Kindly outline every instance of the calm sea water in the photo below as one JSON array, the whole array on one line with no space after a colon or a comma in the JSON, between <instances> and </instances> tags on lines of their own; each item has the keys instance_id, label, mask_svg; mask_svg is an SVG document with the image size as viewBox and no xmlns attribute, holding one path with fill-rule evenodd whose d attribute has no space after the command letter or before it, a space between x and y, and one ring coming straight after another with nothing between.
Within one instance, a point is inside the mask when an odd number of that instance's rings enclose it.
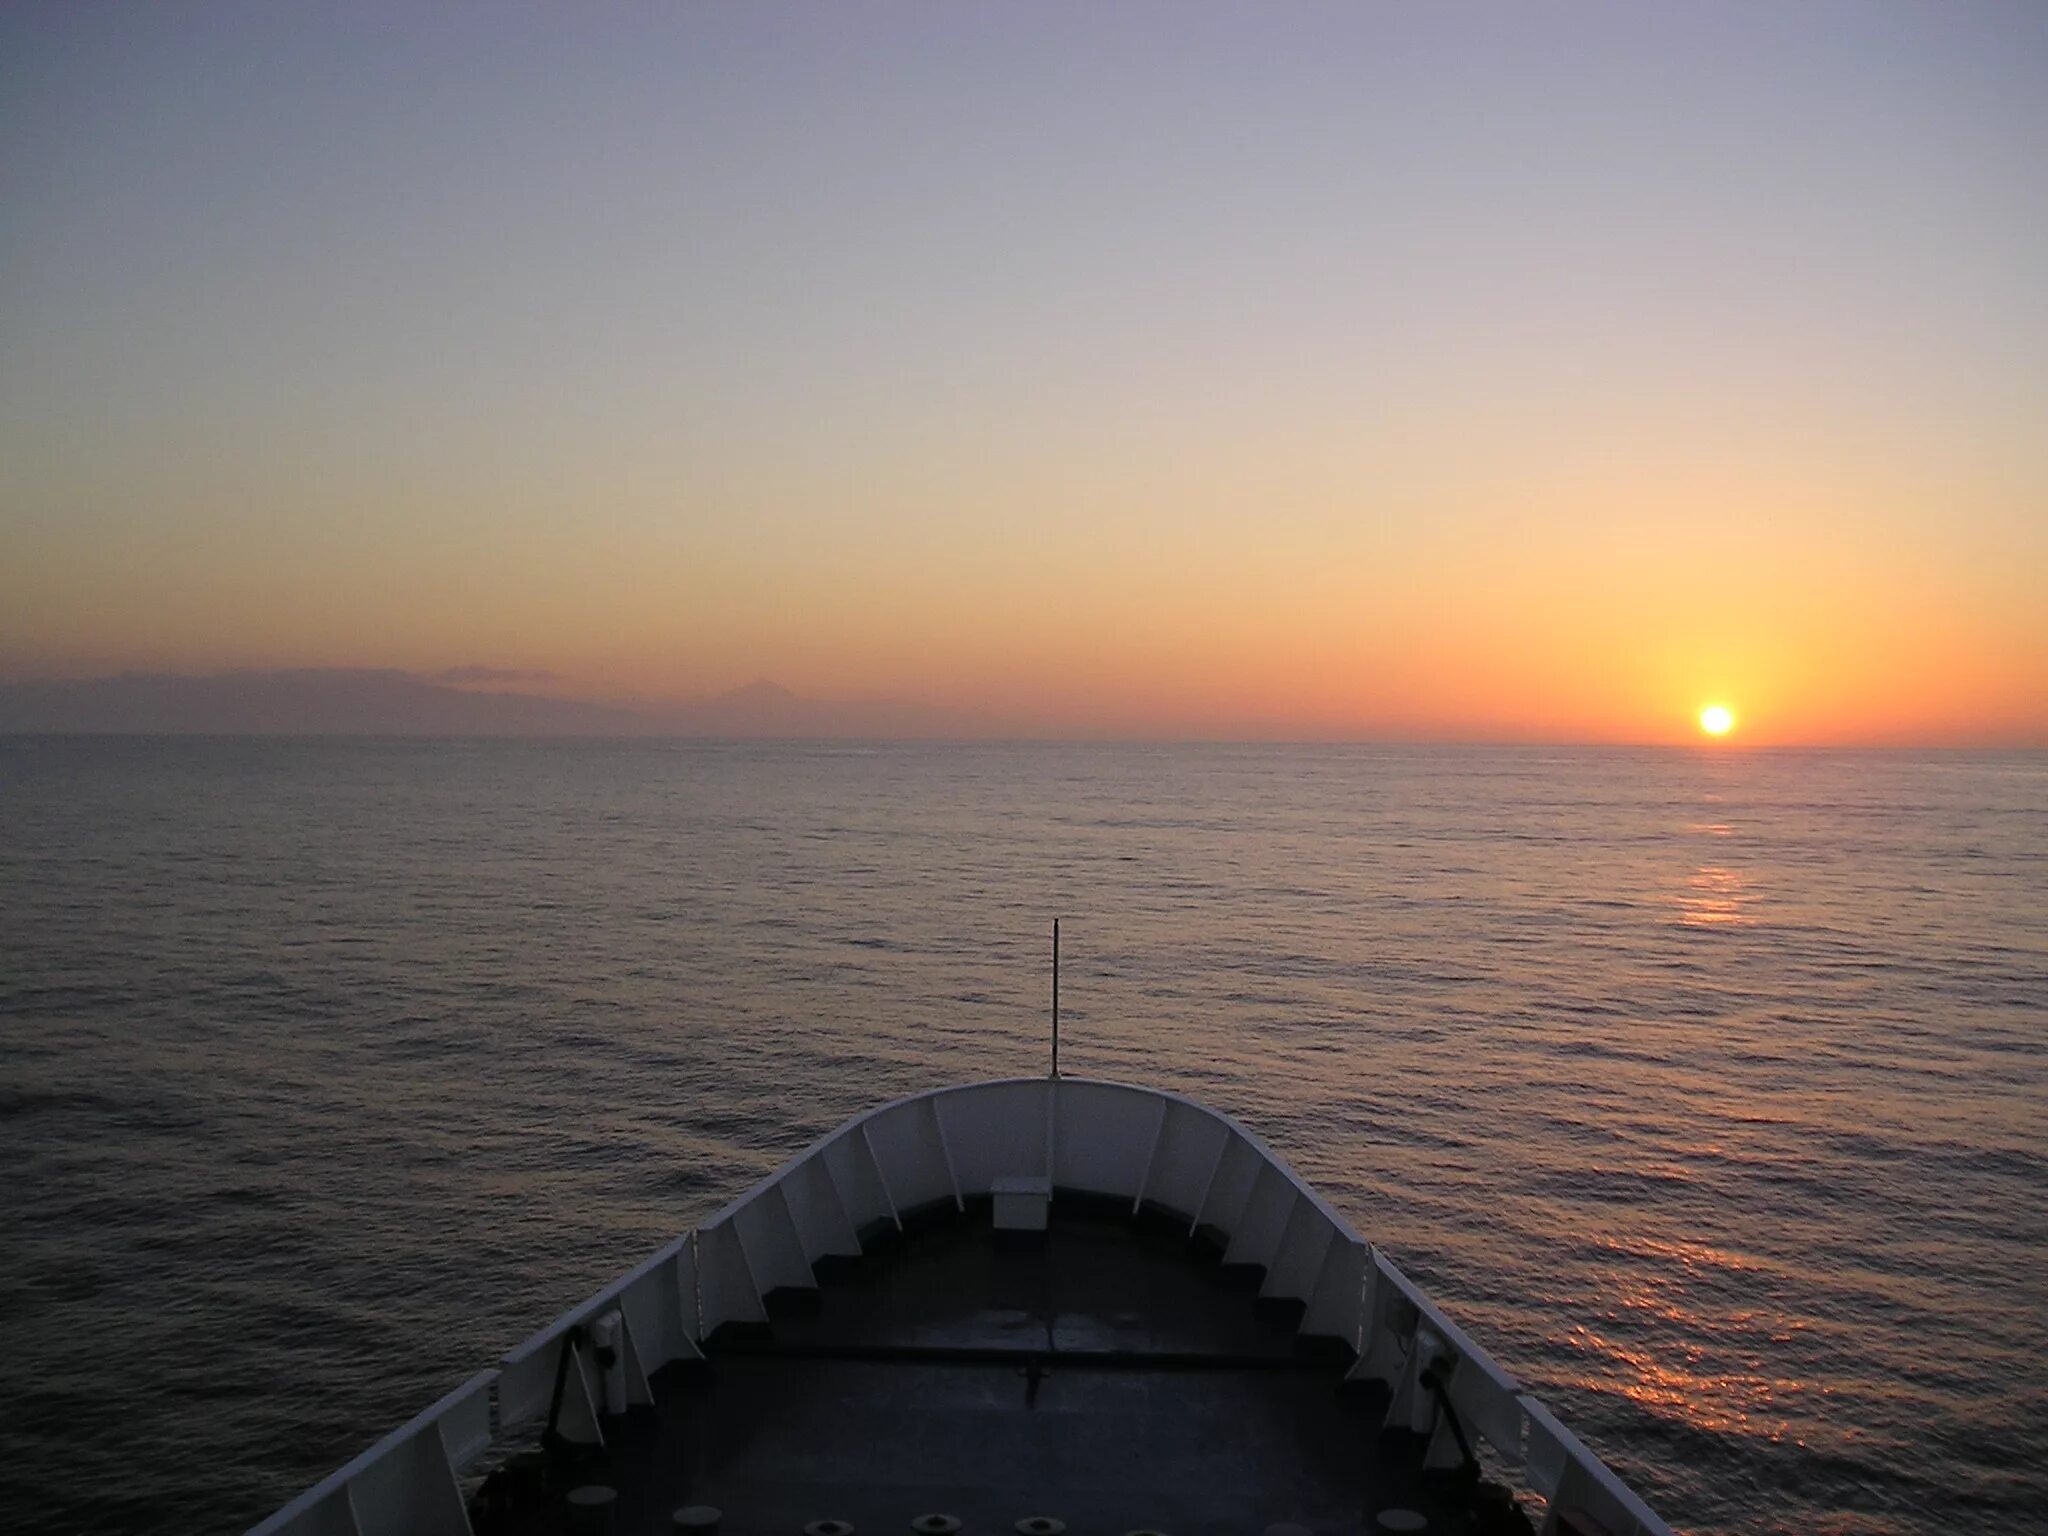
<instances>
[{"instance_id":1,"label":"calm sea water","mask_svg":"<svg viewBox=\"0 0 2048 1536\"><path fill-rule=\"evenodd\" d=\"M1191 1091L1263 1133L1680 1527L1694 1532L2009 1532L2048 1524L2048 756L1413 749L839 746L0 739L1 1510L54 1531L232 1530L260 1516L846 1115L918 1086L1044 1069L1047 918L1066 917L1066 1065Z\"/></svg>"}]
</instances>

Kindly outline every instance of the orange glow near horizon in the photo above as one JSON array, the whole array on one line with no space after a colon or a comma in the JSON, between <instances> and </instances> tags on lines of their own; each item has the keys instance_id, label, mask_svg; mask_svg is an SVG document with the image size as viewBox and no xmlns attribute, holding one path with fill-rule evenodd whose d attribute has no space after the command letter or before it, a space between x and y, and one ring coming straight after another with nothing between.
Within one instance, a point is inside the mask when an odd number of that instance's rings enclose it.
<instances>
[{"instance_id":1,"label":"orange glow near horizon","mask_svg":"<svg viewBox=\"0 0 2048 1536\"><path fill-rule=\"evenodd\" d=\"M1091 445L1085 426L1043 420L967 458L912 432L823 446L796 465L707 443L696 460L660 442L603 462L562 465L560 484L520 481L484 451L436 470L354 467L275 446L204 470L109 451L97 469L147 514L95 524L53 518L21 528L0 571L0 677L290 667L496 668L554 675L522 688L625 705L699 699L764 676L813 698L901 700L960 712L962 734L1698 743L1700 722L1672 702L1741 700L1743 745L2048 744L2048 635L2030 575L2048 558L2043 526L2007 515L2018 491L1977 487L1986 524L1970 544L1932 513L1965 493L1909 459L1852 480L1817 449L1800 455L1764 436L1701 447L1690 424L1660 414L1628 457L1587 463L1574 446L1461 419L1414 425L1398 445L1338 452L1342 423L1298 412L1288 431L1187 405L1188 432ZM5 472L58 496L70 468L28 452ZM1710 601L1697 590L1703 540L1720 572Z\"/></svg>"},{"instance_id":2,"label":"orange glow near horizon","mask_svg":"<svg viewBox=\"0 0 2048 1536\"><path fill-rule=\"evenodd\" d=\"M1547 64L1416 10L1410 53L1365 9L1309 6L1286 28L1230 7L1162 53L1140 9L1090 8L1085 28L979 10L940 51L907 19L788 27L747 7L652 13L564 71L548 26L425 27L419 80L397 90L385 27L338 8L314 47L303 18L239 11L243 50L137 45L60 6L29 28L37 89L0 95L0 124L51 158L14 192L0 328L0 679L315 667L393 668L629 707L702 699L765 677L805 697L944 709L964 735L1701 744L1700 706L1739 700L1731 745L2048 745L2048 463L2036 143L2048 140L2048 92L1988 92L1968 50L2023 51L1977 19L1871 27L1867 45L1926 77L1909 113L1874 82L1898 78L1820 27L1803 53L1700 7L1625 26L1601 12L1543 27Z\"/></svg>"},{"instance_id":3,"label":"orange glow near horizon","mask_svg":"<svg viewBox=\"0 0 2048 1536\"><path fill-rule=\"evenodd\" d=\"M1040 541L1015 534L1032 521L1014 488L975 531L914 529L893 542L864 543L865 514L764 555L761 528L704 538L510 529L486 555L411 544L408 561L367 561L338 546L314 585L282 579L292 535L254 530L234 551L137 540L83 555L36 531L16 544L12 600L0 604L0 673L19 676L287 667L501 668L549 675L521 689L628 705L701 698L764 676L813 698L901 700L960 711L962 734L1675 743L1702 740L1707 720L1671 711L1672 698L1741 699L1743 744L2038 744L2048 740L2048 648L2024 582L1916 578L1896 564L1832 570L1796 536L1722 522L1724 542L1752 550L1754 574L1726 585L1710 614L1687 607L1679 533L1563 526L1547 515L1524 535L1440 516L1397 531L1332 521L1315 532L1142 517L1118 508ZM33 570L92 571L29 585Z\"/></svg>"}]
</instances>

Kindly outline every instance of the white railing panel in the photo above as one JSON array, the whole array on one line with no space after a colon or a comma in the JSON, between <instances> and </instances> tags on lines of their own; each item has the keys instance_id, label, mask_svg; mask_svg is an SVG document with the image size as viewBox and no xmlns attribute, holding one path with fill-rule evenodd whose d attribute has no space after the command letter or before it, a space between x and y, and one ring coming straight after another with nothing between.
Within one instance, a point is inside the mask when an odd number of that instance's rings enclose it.
<instances>
[{"instance_id":1,"label":"white railing panel","mask_svg":"<svg viewBox=\"0 0 2048 1536\"><path fill-rule=\"evenodd\" d=\"M1305 1307L1312 1301L1324 1259L1338 1235L1336 1226L1311 1201L1295 1198L1267 1267L1260 1294L1266 1297L1284 1297L1302 1302Z\"/></svg>"},{"instance_id":2,"label":"white railing panel","mask_svg":"<svg viewBox=\"0 0 2048 1536\"><path fill-rule=\"evenodd\" d=\"M1477 1433L1486 1440L1509 1466L1519 1466L1524 1462L1527 1425L1518 1385L1487 1357L1459 1356L1446 1381L1446 1394L1468 1431Z\"/></svg>"},{"instance_id":3,"label":"white railing panel","mask_svg":"<svg viewBox=\"0 0 2048 1536\"><path fill-rule=\"evenodd\" d=\"M1158 1095L1144 1090L1084 1080L1059 1080L1054 1086L1054 1184L1058 1187L1135 1199L1153 1149L1157 1119L1154 1107Z\"/></svg>"},{"instance_id":4,"label":"white railing panel","mask_svg":"<svg viewBox=\"0 0 2048 1536\"><path fill-rule=\"evenodd\" d=\"M467 1512L456 1475L461 1462L450 1462L449 1441L467 1448L474 1440L478 1412L488 1428L490 1392L498 1372L484 1371L475 1376L251 1530L249 1536L451 1536L470 1536ZM444 1440L442 1421L452 1419L456 1430Z\"/></svg>"},{"instance_id":5,"label":"white railing panel","mask_svg":"<svg viewBox=\"0 0 2048 1536\"><path fill-rule=\"evenodd\" d=\"M1151 1185L1151 1172L1165 1134L1166 1122L1170 1101L1160 1095L1153 1095L1152 1122L1147 1139L1147 1150L1141 1175L1132 1200L1132 1211L1135 1215L1144 1203Z\"/></svg>"},{"instance_id":6,"label":"white railing panel","mask_svg":"<svg viewBox=\"0 0 2048 1536\"><path fill-rule=\"evenodd\" d=\"M556 1357L562 1333L551 1328L547 1333L503 1357L500 1366L499 1404L502 1424L509 1430L537 1419L548 1411L556 1372Z\"/></svg>"},{"instance_id":7,"label":"white railing panel","mask_svg":"<svg viewBox=\"0 0 2048 1536\"><path fill-rule=\"evenodd\" d=\"M643 1371L650 1374L677 1360L702 1358L694 1340L696 1300L692 1248L687 1236L667 1246L628 1277L615 1291Z\"/></svg>"},{"instance_id":8,"label":"white railing panel","mask_svg":"<svg viewBox=\"0 0 2048 1536\"><path fill-rule=\"evenodd\" d=\"M1520 1390L1510 1375L1496 1364L1487 1353L1450 1319L1382 1253L1375 1253L1375 1264L1385 1285L1414 1309L1423 1327L1427 1327L1460 1359L1475 1362L1497 1386L1518 1397Z\"/></svg>"},{"instance_id":9,"label":"white railing panel","mask_svg":"<svg viewBox=\"0 0 2048 1536\"><path fill-rule=\"evenodd\" d=\"M753 1283L760 1297L775 1289L815 1289L816 1282L790 1211L783 1184L777 1184L759 1192L731 1213L730 1224L738 1233Z\"/></svg>"},{"instance_id":10,"label":"white railing panel","mask_svg":"<svg viewBox=\"0 0 2048 1536\"><path fill-rule=\"evenodd\" d=\"M872 1115L864 1124L869 1142L898 1215L957 1196L938 1132L937 1121L927 1098L921 1097L892 1104Z\"/></svg>"},{"instance_id":11,"label":"white railing panel","mask_svg":"<svg viewBox=\"0 0 2048 1536\"><path fill-rule=\"evenodd\" d=\"M1232 1239L1241 1225L1250 1199L1254 1183L1267 1164L1265 1157L1244 1134L1233 1128L1231 1139L1226 1145L1198 1214L1198 1222L1214 1227Z\"/></svg>"},{"instance_id":12,"label":"white railing panel","mask_svg":"<svg viewBox=\"0 0 2048 1536\"><path fill-rule=\"evenodd\" d=\"M586 1325L615 1306L623 1313L638 1378L630 1392L635 1399L649 1400L644 1377L675 1359L701 1358L696 1345L696 1301L691 1239L686 1234L550 1322L501 1359L498 1395L500 1426L513 1429L543 1415L551 1404L560 1342L571 1328ZM590 1379L591 1362L579 1356L578 1366L594 1403L596 1383ZM581 1418L581 1399L565 1392L565 1413Z\"/></svg>"},{"instance_id":13,"label":"white railing panel","mask_svg":"<svg viewBox=\"0 0 2048 1536\"><path fill-rule=\"evenodd\" d=\"M1024 1081L996 1083L940 1092L931 1098L951 1154L961 1193L967 1196L986 1195L997 1178L1048 1176L1046 1118L1049 1083Z\"/></svg>"},{"instance_id":14,"label":"white railing panel","mask_svg":"<svg viewBox=\"0 0 2048 1536\"><path fill-rule=\"evenodd\" d=\"M1520 1404L1527 1416L1529 1444L1528 1465L1537 1491L1545 1496L1551 1509L1542 1529L1550 1532L1560 1511L1579 1510L1600 1521L1618 1536L1673 1536L1668 1526L1594 1454L1541 1403L1525 1395Z\"/></svg>"},{"instance_id":15,"label":"white railing panel","mask_svg":"<svg viewBox=\"0 0 2048 1536\"><path fill-rule=\"evenodd\" d=\"M438 1435L429 1429L391 1447L364 1467L348 1484L349 1498L361 1536L472 1536L466 1509L455 1475L444 1457Z\"/></svg>"},{"instance_id":16,"label":"white railing panel","mask_svg":"<svg viewBox=\"0 0 2048 1536\"><path fill-rule=\"evenodd\" d=\"M753 1279L738 1233L729 1219L698 1229L697 1253L700 1324L706 1339L722 1324L765 1321L762 1292Z\"/></svg>"},{"instance_id":17,"label":"white railing panel","mask_svg":"<svg viewBox=\"0 0 2048 1536\"><path fill-rule=\"evenodd\" d=\"M1383 1255L1375 1254L1379 1299L1373 1326L1388 1328L1400 1302L1412 1311L1416 1329L1432 1332L1446 1351L1437 1368L1446 1394L1468 1433L1484 1439L1510 1465L1520 1465L1527 1454L1530 1432L1525 1413L1526 1402L1518 1383ZM1407 1383L1409 1390L1421 1390L1416 1383ZM1401 1351L1405 1362L1410 1350Z\"/></svg>"},{"instance_id":18,"label":"white railing panel","mask_svg":"<svg viewBox=\"0 0 2048 1536\"><path fill-rule=\"evenodd\" d=\"M1360 1357L1349 1373L1350 1379L1373 1379L1393 1387L1405 1364L1412 1340L1416 1315L1411 1308L1404 1324L1397 1314L1409 1305L1403 1293L1383 1274L1381 1254L1371 1246L1362 1276L1362 1296L1360 1318Z\"/></svg>"},{"instance_id":19,"label":"white railing panel","mask_svg":"<svg viewBox=\"0 0 2048 1536\"><path fill-rule=\"evenodd\" d=\"M1361 1332L1365 1311L1364 1285L1369 1259L1369 1246L1347 1229L1333 1228L1330 1242L1320 1266L1300 1331L1307 1336L1340 1338L1357 1350L1361 1349Z\"/></svg>"},{"instance_id":20,"label":"white railing panel","mask_svg":"<svg viewBox=\"0 0 2048 1536\"><path fill-rule=\"evenodd\" d=\"M436 1422L445 1457L451 1469L459 1473L487 1451L493 1439L492 1395L489 1389L491 1373L485 1373L483 1380L484 1390L469 1390L452 1400Z\"/></svg>"},{"instance_id":21,"label":"white railing panel","mask_svg":"<svg viewBox=\"0 0 2048 1536\"><path fill-rule=\"evenodd\" d=\"M1293 1183L1281 1166L1266 1160L1255 1172L1242 1215L1232 1229L1223 1262L1268 1268L1278 1249L1287 1223L1299 1202Z\"/></svg>"},{"instance_id":22,"label":"white railing panel","mask_svg":"<svg viewBox=\"0 0 2048 1536\"><path fill-rule=\"evenodd\" d=\"M858 1256L861 1251L855 1227L842 1205L823 1156L813 1152L790 1169L781 1186L806 1259L811 1265L828 1256Z\"/></svg>"},{"instance_id":23,"label":"white railing panel","mask_svg":"<svg viewBox=\"0 0 2048 1536\"><path fill-rule=\"evenodd\" d=\"M553 1406L554 1386L559 1373L564 1386L557 1429L564 1437L575 1442L602 1444L603 1436L595 1411L601 1395L586 1349L570 1346L567 1325L550 1328L501 1360L498 1397L500 1430L511 1430L545 1418ZM566 1370L560 1364L565 1349L571 1356Z\"/></svg>"},{"instance_id":24,"label":"white railing panel","mask_svg":"<svg viewBox=\"0 0 2048 1536\"><path fill-rule=\"evenodd\" d=\"M897 1213L883 1182L861 1127L856 1126L830 1139L821 1149L820 1156L842 1206L857 1232L877 1223L897 1221Z\"/></svg>"},{"instance_id":25,"label":"white railing panel","mask_svg":"<svg viewBox=\"0 0 2048 1536\"><path fill-rule=\"evenodd\" d=\"M1552 1498L1562 1481L1570 1455L1566 1441L1571 1437L1560 1433L1564 1427L1551 1416L1536 1412L1537 1405L1532 1398L1524 1405L1527 1416L1524 1474L1530 1487L1548 1501Z\"/></svg>"},{"instance_id":26,"label":"white railing panel","mask_svg":"<svg viewBox=\"0 0 2048 1536\"><path fill-rule=\"evenodd\" d=\"M359 1536L346 1485L330 1478L251 1529L246 1536Z\"/></svg>"},{"instance_id":27,"label":"white railing panel","mask_svg":"<svg viewBox=\"0 0 2048 1536\"><path fill-rule=\"evenodd\" d=\"M1231 1138L1230 1127L1219 1116L1185 1101L1169 1100L1157 1150L1153 1154L1146 1199L1193 1222L1197 1218L1220 1152Z\"/></svg>"}]
</instances>

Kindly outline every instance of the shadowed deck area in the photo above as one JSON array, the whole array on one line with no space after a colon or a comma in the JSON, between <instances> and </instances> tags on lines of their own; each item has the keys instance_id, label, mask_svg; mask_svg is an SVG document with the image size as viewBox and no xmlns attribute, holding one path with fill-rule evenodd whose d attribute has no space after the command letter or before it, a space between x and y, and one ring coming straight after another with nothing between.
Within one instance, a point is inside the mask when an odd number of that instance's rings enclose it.
<instances>
[{"instance_id":1,"label":"shadowed deck area","mask_svg":"<svg viewBox=\"0 0 2048 1536\"><path fill-rule=\"evenodd\" d=\"M1260 1302L1256 1270L1223 1267L1218 1244L1187 1236L1187 1221L1062 1192L1042 1240L1028 1244L993 1229L987 1200L924 1214L907 1231L870 1233L863 1258L821 1264L818 1291L772 1294L767 1324L723 1328L709 1340L707 1362L668 1366L651 1379L657 1404L607 1424L607 1448L524 1457L489 1481L473 1506L478 1536L573 1528L562 1498L571 1485L600 1482L618 1490L610 1528L621 1536L671 1531L671 1510L694 1503L719 1507L725 1533L795 1533L821 1518L848 1521L860 1532L908 1532L913 1516L938 1511L961 1518L966 1532L1008 1532L1024 1516L1056 1516L1075 1534L1258 1532L1283 1521L1327 1533L1373 1532L1378 1512L1393 1505L1427 1512L1434 1532L1503 1529L1474 1519L1470 1494L1454 1479L1418 1476L1419 1440L1380 1432L1385 1390L1343 1382L1351 1354L1341 1344L1298 1337L1299 1304Z\"/></svg>"}]
</instances>

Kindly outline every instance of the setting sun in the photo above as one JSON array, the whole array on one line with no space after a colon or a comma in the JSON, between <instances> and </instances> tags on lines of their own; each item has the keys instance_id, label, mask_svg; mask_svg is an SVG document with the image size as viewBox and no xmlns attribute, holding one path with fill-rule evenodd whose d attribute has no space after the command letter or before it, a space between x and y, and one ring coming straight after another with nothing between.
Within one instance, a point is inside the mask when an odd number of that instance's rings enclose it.
<instances>
[{"instance_id":1,"label":"setting sun","mask_svg":"<svg viewBox=\"0 0 2048 1536\"><path fill-rule=\"evenodd\" d=\"M1699 713L1699 723L1701 730L1710 736L1718 737L1727 735L1732 729L1735 722L1733 713L1728 707L1716 704L1704 707Z\"/></svg>"}]
</instances>

